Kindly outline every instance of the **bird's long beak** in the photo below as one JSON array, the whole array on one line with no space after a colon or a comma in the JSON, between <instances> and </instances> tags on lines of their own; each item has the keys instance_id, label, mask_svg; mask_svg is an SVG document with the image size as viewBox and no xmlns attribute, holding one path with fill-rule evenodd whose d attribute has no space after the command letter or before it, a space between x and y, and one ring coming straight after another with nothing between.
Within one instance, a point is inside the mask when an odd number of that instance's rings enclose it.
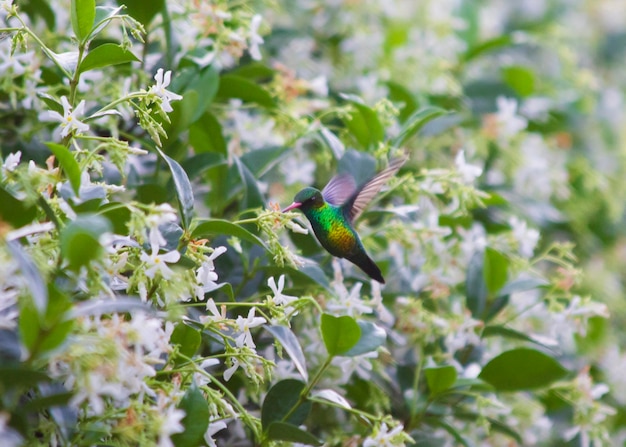
<instances>
[{"instance_id":1,"label":"bird's long beak","mask_svg":"<svg viewBox=\"0 0 626 447\"><path fill-rule=\"evenodd\" d=\"M303 204L299 202L293 202L292 204L282 210L283 213L299 207Z\"/></svg>"}]
</instances>

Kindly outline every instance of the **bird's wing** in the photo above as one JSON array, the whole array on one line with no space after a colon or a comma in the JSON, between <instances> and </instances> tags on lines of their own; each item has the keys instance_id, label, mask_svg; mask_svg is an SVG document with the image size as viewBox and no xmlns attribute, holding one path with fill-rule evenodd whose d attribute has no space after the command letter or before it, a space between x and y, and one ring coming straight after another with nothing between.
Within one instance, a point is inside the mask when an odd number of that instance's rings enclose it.
<instances>
[{"instance_id":1,"label":"bird's wing","mask_svg":"<svg viewBox=\"0 0 626 447\"><path fill-rule=\"evenodd\" d=\"M347 216L351 222L357 219L372 200L384 185L400 168L406 161L408 157L404 157L400 158L397 158L391 161L388 167L379 173L361 187L345 204L348 210Z\"/></svg>"},{"instance_id":2,"label":"bird's wing","mask_svg":"<svg viewBox=\"0 0 626 447\"><path fill-rule=\"evenodd\" d=\"M349 174L344 173L334 176L324 188L322 192L322 195L325 201L333 205L338 206L342 205L345 202L356 192L356 184L354 178Z\"/></svg>"}]
</instances>

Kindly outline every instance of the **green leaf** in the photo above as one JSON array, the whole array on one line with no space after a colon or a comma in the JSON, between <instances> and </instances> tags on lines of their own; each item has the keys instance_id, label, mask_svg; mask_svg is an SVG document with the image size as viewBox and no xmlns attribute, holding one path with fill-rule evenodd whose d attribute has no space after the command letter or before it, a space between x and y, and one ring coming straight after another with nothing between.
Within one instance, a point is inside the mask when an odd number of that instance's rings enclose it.
<instances>
[{"instance_id":1,"label":"green leaf","mask_svg":"<svg viewBox=\"0 0 626 447\"><path fill-rule=\"evenodd\" d=\"M323 445L323 443L310 433L306 432L294 425L282 422L272 422L268 428L267 433L268 440L277 440L290 442L308 445L319 446Z\"/></svg>"},{"instance_id":2,"label":"green leaf","mask_svg":"<svg viewBox=\"0 0 626 447\"><path fill-rule=\"evenodd\" d=\"M71 22L74 33L79 41L83 42L86 37L88 37L94 25L94 23L96 12L95 0L71 0Z\"/></svg>"},{"instance_id":3,"label":"green leaf","mask_svg":"<svg viewBox=\"0 0 626 447\"><path fill-rule=\"evenodd\" d=\"M505 82L507 84L512 88L522 97L526 97L532 95L535 90L535 75L530 69L520 66L509 66L502 69L502 75Z\"/></svg>"},{"instance_id":4,"label":"green leaf","mask_svg":"<svg viewBox=\"0 0 626 447\"><path fill-rule=\"evenodd\" d=\"M198 331L182 322L179 322L175 328L170 338L170 343L179 345L179 351L185 356L191 358L197 351L201 342L201 336ZM184 363L186 360L181 359L181 361L176 363Z\"/></svg>"},{"instance_id":5,"label":"green leaf","mask_svg":"<svg viewBox=\"0 0 626 447\"><path fill-rule=\"evenodd\" d=\"M479 378L490 384L499 391L512 391L527 390L545 387L565 376L568 372L557 360L539 351L528 348L517 348L503 353L488 362L481 371Z\"/></svg>"},{"instance_id":6,"label":"green leaf","mask_svg":"<svg viewBox=\"0 0 626 447\"><path fill-rule=\"evenodd\" d=\"M310 401L305 401L294 410L293 409L299 401L300 395L306 386L302 381L291 379L285 379L275 384L268 392L262 405L261 414L261 421L264 432L267 432L271 424L275 422L286 422L297 426L303 423L310 412L312 405ZM289 413L290 415L287 420L283 420Z\"/></svg>"},{"instance_id":7,"label":"green leaf","mask_svg":"<svg viewBox=\"0 0 626 447\"><path fill-rule=\"evenodd\" d=\"M365 321L358 321L357 323L361 331L361 335L356 345L343 355L348 356L355 356L374 351L385 343L387 334L383 328L373 323Z\"/></svg>"},{"instance_id":8,"label":"green leaf","mask_svg":"<svg viewBox=\"0 0 626 447\"><path fill-rule=\"evenodd\" d=\"M354 95L346 94L340 94L341 98L349 102L354 106L354 110L350 115L350 119L345 120L345 124L357 141L364 149L371 148L375 148L384 138L384 129L380 121L376 112L371 108L364 104L360 98Z\"/></svg>"},{"instance_id":9,"label":"green leaf","mask_svg":"<svg viewBox=\"0 0 626 447\"><path fill-rule=\"evenodd\" d=\"M105 43L91 50L82 61L78 70L82 73L93 69L105 67L139 60L133 53L116 44L110 43Z\"/></svg>"},{"instance_id":10,"label":"green leaf","mask_svg":"<svg viewBox=\"0 0 626 447\"><path fill-rule=\"evenodd\" d=\"M387 86L389 93L389 98L392 102L397 104L400 103L399 108L400 112L399 117L400 122L404 123L418 108L418 103L411 91L404 86L393 81L388 81Z\"/></svg>"},{"instance_id":11,"label":"green leaf","mask_svg":"<svg viewBox=\"0 0 626 447\"><path fill-rule=\"evenodd\" d=\"M486 286L490 294L494 294L503 287L507 280L508 266L510 260L497 250L487 247L484 254L483 274Z\"/></svg>"},{"instance_id":12,"label":"green leaf","mask_svg":"<svg viewBox=\"0 0 626 447\"><path fill-rule=\"evenodd\" d=\"M233 98L238 98L245 102L254 103L267 108L274 108L276 104L273 98L264 88L253 82L243 77L229 74L221 76L217 97L223 100L227 100Z\"/></svg>"},{"instance_id":13,"label":"green leaf","mask_svg":"<svg viewBox=\"0 0 626 447\"><path fill-rule=\"evenodd\" d=\"M305 381L308 381L308 373L306 367L306 360L297 337L295 335L288 327L282 326L264 326L265 329L273 335L290 357L299 373L301 374Z\"/></svg>"},{"instance_id":14,"label":"green leaf","mask_svg":"<svg viewBox=\"0 0 626 447\"><path fill-rule=\"evenodd\" d=\"M98 214L108 219L112 226L112 230L114 234L123 234L127 229L127 225L131 217L131 211L124 203L116 202L110 202L100 207Z\"/></svg>"},{"instance_id":15,"label":"green leaf","mask_svg":"<svg viewBox=\"0 0 626 447\"><path fill-rule=\"evenodd\" d=\"M257 180L243 162L239 158L235 157L233 159L243 185L244 191L244 197L240 208L242 211L264 206L264 201L258 186Z\"/></svg>"},{"instance_id":16,"label":"green leaf","mask_svg":"<svg viewBox=\"0 0 626 447\"><path fill-rule=\"evenodd\" d=\"M213 101L217 93L220 81L219 72L213 65L203 68L195 77L194 77L185 90L185 94L192 90L198 92L199 96L197 107L194 114L192 115L191 122L197 121L206 111L209 106Z\"/></svg>"},{"instance_id":17,"label":"green leaf","mask_svg":"<svg viewBox=\"0 0 626 447\"><path fill-rule=\"evenodd\" d=\"M28 351L32 354L37 342L41 328L40 325L41 318L34 306L27 302L24 302L24 304L20 306L20 314L18 324L21 341Z\"/></svg>"},{"instance_id":18,"label":"green leaf","mask_svg":"<svg viewBox=\"0 0 626 447\"><path fill-rule=\"evenodd\" d=\"M344 354L354 347L359 341L361 334L361 328L353 318L349 316L334 317L328 314L322 314L321 319L321 330L325 346L330 356L335 356Z\"/></svg>"},{"instance_id":19,"label":"green leaf","mask_svg":"<svg viewBox=\"0 0 626 447\"><path fill-rule=\"evenodd\" d=\"M171 438L176 447L196 447L203 444L203 437L209 425L209 407L205 398L195 383L188 388L178 407L185 412L185 416L181 421L184 428L183 432L172 435Z\"/></svg>"},{"instance_id":20,"label":"green leaf","mask_svg":"<svg viewBox=\"0 0 626 447\"><path fill-rule=\"evenodd\" d=\"M457 371L453 366L447 365L448 366L433 367L424 369L424 373L427 381L431 396L439 394L451 388L455 384L457 377Z\"/></svg>"},{"instance_id":21,"label":"green leaf","mask_svg":"<svg viewBox=\"0 0 626 447\"><path fill-rule=\"evenodd\" d=\"M525 333L520 332L505 326L501 325L487 325L483 330L481 336L484 338L498 336L509 339L514 340L521 341L530 342L549 349L551 346L544 344L530 336Z\"/></svg>"},{"instance_id":22,"label":"green leaf","mask_svg":"<svg viewBox=\"0 0 626 447\"><path fill-rule=\"evenodd\" d=\"M415 112L409 117L403 125L398 136L392 140L392 145L395 147L399 147L406 143L406 141L416 134L427 123L435 118L436 118L447 113L445 110L437 107L426 107Z\"/></svg>"},{"instance_id":23,"label":"green leaf","mask_svg":"<svg viewBox=\"0 0 626 447\"><path fill-rule=\"evenodd\" d=\"M216 152L227 157L227 146L222 132L222 128L219 122L211 112L206 112L190 127L189 136L189 141L196 153L209 152Z\"/></svg>"},{"instance_id":24,"label":"green leaf","mask_svg":"<svg viewBox=\"0 0 626 447\"><path fill-rule=\"evenodd\" d=\"M0 187L0 220L9 224L16 229L32 222L37 214L37 208L34 206L28 206L22 201L16 198L4 189Z\"/></svg>"},{"instance_id":25,"label":"green leaf","mask_svg":"<svg viewBox=\"0 0 626 447\"><path fill-rule=\"evenodd\" d=\"M468 266L468 270L466 280L466 302L467 308L471 311L473 318L480 318L485 309L487 297L487 287L485 283L485 279L483 273L484 254L478 251L473 254Z\"/></svg>"},{"instance_id":26,"label":"green leaf","mask_svg":"<svg viewBox=\"0 0 626 447\"><path fill-rule=\"evenodd\" d=\"M194 199L192 187L188 177L186 173L178 162L168 156L158 148L155 148L166 162L171 172L175 187L179 205L179 209L181 214L181 222L184 229L188 229L192 217L194 205Z\"/></svg>"},{"instance_id":27,"label":"green leaf","mask_svg":"<svg viewBox=\"0 0 626 447\"><path fill-rule=\"evenodd\" d=\"M79 191L81 179L81 173L80 168L73 154L66 147L56 143L51 142L47 142L46 145L55 156L68 178L76 196L79 196Z\"/></svg>"},{"instance_id":28,"label":"green leaf","mask_svg":"<svg viewBox=\"0 0 626 447\"><path fill-rule=\"evenodd\" d=\"M233 236L260 246L260 247L267 248L263 241L251 232L241 226L226 220L218 219L209 219L205 220L196 220L197 223L191 233L193 238L195 239L207 237L211 235L226 235Z\"/></svg>"},{"instance_id":29,"label":"green leaf","mask_svg":"<svg viewBox=\"0 0 626 447\"><path fill-rule=\"evenodd\" d=\"M155 16L165 8L165 0L152 0L148 1L142 0L117 0L118 5L126 5L126 12L131 16L147 27Z\"/></svg>"},{"instance_id":30,"label":"green leaf","mask_svg":"<svg viewBox=\"0 0 626 447\"><path fill-rule=\"evenodd\" d=\"M265 174L274 166L281 161L281 156L291 148L279 146L281 147L267 147L254 150L242 155L240 159L257 179L258 178Z\"/></svg>"},{"instance_id":31,"label":"green leaf","mask_svg":"<svg viewBox=\"0 0 626 447\"><path fill-rule=\"evenodd\" d=\"M8 386L4 389L9 389L13 390L18 386L33 387L36 383L47 382L51 380L49 376L43 372L28 368L18 364L13 365L9 364L4 364L0 366L0 382Z\"/></svg>"},{"instance_id":32,"label":"green leaf","mask_svg":"<svg viewBox=\"0 0 626 447\"><path fill-rule=\"evenodd\" d=\"M62 345L67 339L74 327L74 320L66 320L58 323L51 328L46 330L41 336L41 340L38 346L38 352L46 352L51 351Z\"/></svg>"},{"instance_id":33,"label":"green leaf","mask_svg":"<svg viewBox=\"0 0 626 447\"><path fill-rule=\"evenodd\" d=\"M43 317L48 307L48 290L45 284L38 268L22 247L17 241L7 241L6 244L9 251L18 264L21 272L26 284L30 291L30 295L32 298L32 303L39 316Z\"/></svg>"},{"instance_id":34,"label":"green leaf","mask_svg":"<svg viewBox=\"0 0 626 447\"><path fill-rule=\"evenodd\" d=\"M61 255L68 263L70 268L76 271L93 260L98 258L102 251L102 247L99 241L100 236L104 233L110 231L110 226L108 220L101 216L93 215L81 215L64 227L60 235Z\"/></svg>"},{"instance_id":35,"label":"green leaf","mask_svg":"<svg viewBox=\"0 0 626 447\"><path fill-rule=\"evenodd\" d=\"M507 35L500 36L480 43L469 48L463 57L463 62L468 62L486 53L509 46L513 44L513 39L511 35L507 34Z\"/></svg>"}]
</instances>

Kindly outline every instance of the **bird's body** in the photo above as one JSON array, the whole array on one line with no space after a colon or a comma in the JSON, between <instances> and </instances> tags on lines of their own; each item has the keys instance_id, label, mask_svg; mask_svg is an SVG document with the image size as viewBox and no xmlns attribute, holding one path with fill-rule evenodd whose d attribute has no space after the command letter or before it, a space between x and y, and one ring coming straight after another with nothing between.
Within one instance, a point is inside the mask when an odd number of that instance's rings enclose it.
<instances>
[{"instance_id":1,"label":"bird's body","mask_svg":"<svg viewBox=\"0 0 626 447\"><path fill-rule=\"evenodd\" d=\"M381 283L385 282L380 269L367 254L359 237L353 226L354 221L390 177L395 174L405 161L405 159L396 159L390 163L389 167L374 177L359 188L356 187L352 177L348 175L334 176L322 192L312 187L303 189L296 195L292 204L283 211L299 208L305 215L309 221L314 232L321 245L333 256L344 258L355 264L372 278Z\"/></svg>"}]
</instances>

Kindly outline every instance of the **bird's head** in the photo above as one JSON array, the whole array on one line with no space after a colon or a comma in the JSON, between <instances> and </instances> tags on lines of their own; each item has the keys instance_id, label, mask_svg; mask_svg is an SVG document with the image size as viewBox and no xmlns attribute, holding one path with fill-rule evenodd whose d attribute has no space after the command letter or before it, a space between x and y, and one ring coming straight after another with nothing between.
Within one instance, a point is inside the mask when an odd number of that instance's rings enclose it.
<instances>
[{"instance_id":1,"label":"bird's head","mask_svg":"<svg viewBox=\"0 0 626 447\"><path fill-rule=\"evenodd\" d=\"M290 205L281 211L284 212L297 208L299 208L304 211L309 209L318 208L324 205L324 200L321 193L317 188L307 187L295 195L294 202Z\"/></svg>"}]
</instances>

